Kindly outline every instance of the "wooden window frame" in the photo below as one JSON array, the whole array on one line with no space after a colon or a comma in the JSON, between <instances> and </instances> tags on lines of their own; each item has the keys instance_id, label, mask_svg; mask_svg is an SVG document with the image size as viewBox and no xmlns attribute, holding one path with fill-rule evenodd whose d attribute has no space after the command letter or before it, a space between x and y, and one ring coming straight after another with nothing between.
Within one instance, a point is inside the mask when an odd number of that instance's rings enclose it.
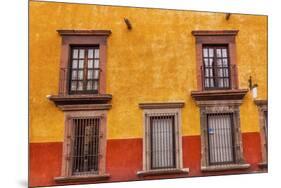
<instances>
[{"instance_id":1,"label":"wooden window frame","mask_svg":"<svg viewBox=\"0 0 281 188\"><path fill-rule=\"evenodd\" d=\"M105 94L106 90L106 55L107 43L107 39L111 32L110 30L57 30L62 39L61 48L60 70L59 87L59 95L67 95L71 94L69 88L70 77L69 68L71 56L71 46L99 46L100 58L100 70L101 68L100 76L98 94Z\"/></svg>"},{"instance_id":2,"label":"wooden window frame","mask_svg":"<svg viewBox=\"0 0 281 188\"><path fill-rule=\"evenodd\" d=\"M201 171L205 172L212 171L219 171L239 169L246 169L250 167L250 165L245 163L243 156L243 148L241 135L240 122L240 116L239 107L243 102L240 100L221 100L219 101L196 101L198 106L200 107L200 111L201 145ZM209 152L208 143L207 122L207 118L208 114L227 114L225 113L233 114L234 144L235 148L235 162L230 164L226 164L212 165L209 164Z\"/></svg>"},{"instance_id":3,"label":"wooden window frame","mask_svg":"<svg viewBox=\"0 0 281 188\"><path fill-rule=\"evenodd\" d=\"M143 130L144 134L143 141L143 167L142 171L138 171L137 174L139 176L147 176L159 175L182 174L187 174L190 170L187 168L183 169L182 152L182 147L181 124L181 109L185 104L182 102L174 103L140 103L139 106L143 111ZM158 113L161 117L161 114L168 114L174 116L175 128L175 164L175 168L153 169L150 168L151 164L151 156L149 150L148 152L149 147L150 123L149 121L151 116L157 116Z\"/></svg>"},{"instance_id":4,"label":"wooden window frame","mask_svg":"<svg viewBox=\"0 0 281 188\"><path fill-rule=\"evenodd\" d=\"M98 62L100 62L100 57L96 58L94 57L90 59L93 61L93 67L91 68L88 67L88 63L87 63L89 58L88 56L89 50L93 49L94 53L97 48L99 51L99 46L94 45L92 46L71 46L70 61L69 66L68 68L70 72L69 75L69 84L68 86L69 94L97 94L99 91L100 81L99 83L101 70L99 67L97 68L94 67L95 62L98 58ZM76 50L84 50L84 57L83 62L84 60L83 67L84 68L80 68L79 63L79 62L81 59L77 57L76 59L77 61L77 68L74 69L72 66L73 56L73 51ZM79 74L78 73L79 69L81 71L82 69L83 73L83 78L82 83L83 81L82 90L78 90L77 87L78 86L76 83L76 90L72 90L71 87L71 82L74 81L79 82L78 81ZM92 82L96 81L98 82L97 86L98 86L97 90L94 90L93 87L93 82L92 85L92 90L87 90L87 83L88 81L92 81ZM72 74L71 73L73 70L77 71L77 76L76 80L73 80ZM91 79L88 78L88 71L91 70L93 75L93 78ZM96 80L94 77L94 72L97 71L98 71L98 77Z\"/></svg>"},{"instance_id":5,"label":"wooden window frame","mask_svg":"<svg viewBox=\"0 0 281 188\"><path fill-rule=\"evenodd\" d=\"M259 116L260 135L261 140L261 144L262 160L259 164L259 166L263 168L268 166L268 136L266 136L265 129L265 113L269 114L268 113L268 104L267 100L256 100L254 101L258 108ZM268 114L267 116L267 125L268 123Z\"/></svg>"},{"instance_id":6,"label":"wooden window frame","mask_svg":"<svg viewBox=\"0 0 281 188\"><path fill-rule=\"evenodd\" d=\"M106 145L106 128L107 114L107 110L101 110L97 111L69 111L65 112L65 127L63 147L62 165L61 172L61 177L55 177L55 181L59 183L70 182L91 181L104 180L110 177L106 172ZM71 162L70 158L70 154L72 146L71 143L71 139L73 134L73 129L71 128L72 120L76 118L96 118L100 118L100 127L99 132L100 130L99 147L99 161L98 165L99 165L98 173L96 174L76 175L72 175Z\"/></svg>"},{"instance_id":7,"label":"wooden window frame","mask_svg":"<svg viewBox=\"0 0 281 188\"><path fill-rule=\"evenodd\" d=\"M206 77L205 72L206 68L205 63L202 63L202 67L203 66L201 71L202 75L202 83L204 90L221 90L230 89L231 87L231 70L229 54L229 50L227 45L203 45L202 50L205 48L212 49L214 50L213 59L213 66L212 64L213 75L211 78L209 74L209 79L212 78L214 82L214 87L206 87L205 84L205 79ZM217 60L220 59L221 59L222 61L223 57L217 57L216 52L217 49L221 49L224 48L227 50L227 58L226 56L227 62L227 67L228 77L221 77L221 79L228 79L228 87L219 87L218 84L219 77L218 76L218 71L219 69L217 64ZM221 68L222 72L226 68L222 66ZM206 58L204 55L204 53L201 54L203 55L202 59ZM210 58L209 56L208 59Z\"/></svg>"},{"instance_id":8,"label":"wooden window frame","mask_svg":"<svg viewBox=\"0 0 281 188\"><path fill-rule=\"evenodd\" d=\"M195 38L196 48L197 80L197 87L199 91L201 91L205 90L202 79L203 77L201 69L204 65L203 64L203 53L202 53L204 44L205 45L227 45L228 47L229 58L230 74L230 88L228 89L239 89L238 82L236 62L236 44L235 39L238 32L238 30L194 30L196 31L192 31L192 34ZM216 90L217 88L212 89Z\"/></svg>"}]
</instances>

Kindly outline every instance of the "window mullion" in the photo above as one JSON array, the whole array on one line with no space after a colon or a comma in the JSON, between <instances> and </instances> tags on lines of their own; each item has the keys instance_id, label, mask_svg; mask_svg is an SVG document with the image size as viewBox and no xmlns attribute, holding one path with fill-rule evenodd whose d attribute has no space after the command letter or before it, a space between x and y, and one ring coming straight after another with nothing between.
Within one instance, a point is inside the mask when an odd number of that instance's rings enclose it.
<instances>
[{"instance_id":1,"label":"window mullion","mask_svg":"<svg viewBox=\"0 0 281 188\"><path fill-rule=\"evenodd\" d=\"M88 48L85 48L84 59L84 68L83 73L84 71L83 78L83 91L86 91L87 89L87 75L88 77L87 72L88 58Z\"/></svg>"},{"instance_id":2,"label":"window mullion","mask_svg":"<svg viewBox=\"0 0 281 188\"><path fill-rule=\"evenodd\" d=\"M217 60L216 53L216 49L214 46L213 51L214 49L213 62L213 72L214 86L216 89L218 87L217 80Z\"/></svg>"}]
</instances>

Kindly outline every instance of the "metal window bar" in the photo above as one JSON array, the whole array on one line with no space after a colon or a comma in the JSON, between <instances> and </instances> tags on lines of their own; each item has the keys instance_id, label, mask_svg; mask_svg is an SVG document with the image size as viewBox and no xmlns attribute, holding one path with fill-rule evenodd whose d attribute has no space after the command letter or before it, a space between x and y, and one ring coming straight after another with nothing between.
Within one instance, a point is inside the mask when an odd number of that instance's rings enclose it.
<instances>
[{"instance_id":1,"label":"metal window bar","mask_svg":"<svg viewBox=\"0 0 281 188\"><path fill-rule=\"evenodd\" d=\"M99 87L100 71L101 73L100 64L100 54L98 45L93 47L72 47L71 52L71 62L70 62L68 70L64 69L60 72L66 74L64 73L68 72L68 76L61 76L61 78L68 79L68 85L70 94L85 94L89 93L90 94L94 94L98 93Z\"/></svg>"},{"instance_id":2,"label":"metal window bar","mask_svg":"<svg viewBox=\"0 0 281 188\"><path fill-rule=\"evenodd\" d=\"M229 54L227 46L204 46L203 49L203 65L201 68L202 81L203 83L204 89L229 89L231 86L230 77L231 79L230 73L231 75L231 67L229 61Z\"/></svg>"},{"instance_id":3,"label":"metal window bar","mask_svg":"<svg viewBox=\"0 0 281 188\"><path fill-rule=\"evenodd\" d=\"M73 141L71 157L72 165L72 175L79 175L77 176L85 175L98 174L99 168L99 136L100 118L97 117L93 118L77 118L73 119Z\"/></svg>"},{"instance_id":4,"label":"metal window bar","mask_svg":"<svg viewBox=\"0 0 281 188\"><path fill-rule=\"evenodd\" d=\"M214 114L208 114L207 117L207 125L208 147L208 151L209 165L216 165L231 164L235 163L235 149L233 121L233 114L231 113L218 113Z\"/></svg>"},{"instance_id":5,"label":"metal window bar","mask_svg":"<svg viewBox=\"0 0 281 188\"><path fill-rule=\"evenodd\" d=\"M162 113L160 114L154 115L149 117L150 139L149 137L150 147L150 169L167 169L176 168L176 148L175 131L176 127L175 122L175 114Z\"/></svg>"}]
</instances>

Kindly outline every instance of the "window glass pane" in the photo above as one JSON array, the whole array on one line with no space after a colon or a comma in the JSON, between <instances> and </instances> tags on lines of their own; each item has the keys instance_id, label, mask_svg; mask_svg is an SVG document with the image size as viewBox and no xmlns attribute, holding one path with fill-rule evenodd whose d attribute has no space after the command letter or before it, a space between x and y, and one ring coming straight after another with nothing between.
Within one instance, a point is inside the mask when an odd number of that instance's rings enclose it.
<instances>
[{"instance_id":1,"label":"window glass pane","mask_svg":"<svg viewBox=\"0 0 281 188\"><path fill-rule=\"evenodd\" d=\"M214 53L214 49L210 48L209 49L209 57L213 57Z\"/></svg>"},{"instance_id":2,"label":"window glass pane","mask_svg":"<svg viewBox=\"0 0 281 188\"><path fill-rule=\"evenodd\" d=\"M222 60L221 59L217 59L217 67L221 67L222 65Z\"/></svg>"},{"instance_id":3,"label":"window glass pane","mask_svg":"<svg viewBox=\"0 0 281 188\"><path fill-rule=\"evenodd\" d=\"M72 71L72 80L77 80L77 71Z\"/></svg>"},{"instance_id":4,"label":"window glass pane","mask_svg":"<svg viewBox=\"0 0 281 188\"><path fill-rule=\"evenodd\" d=\"M79 52L79 57L80 59L84 59L84 52L85 50L84 49L80 49Z\"/></svg>"},{"instance_id":5,"label":"window glass pane","mask_svg":"<svg viewBox=\"0 0 281 188\"><path fill-rule=\"evenodd\" d=\"M72 63L72 67L73 69L77 69L78 61L77 60L73 60Z\"/></svg>"},{"instance_id":6,"label":"window glass pane","mask_svg":"<svg viewBox=\"0 0 281 188\"><path fill-rule=\"evenodd\" d=\"M71 90L74 91L76 90L76 86L77 82L75 81L71 81Z\"/></svg>"},{"instance_id":7,"label":"window glass pane","mask_svg":"<svg viewBox=\"0 0 281 188\"><path fill-rule=\"evenodd\" d=\"M217 80L218 84L219 89L220 88L224 88L224 86L225 88L224 83L222 78L218 78Z\"/></svg>"},{"instance_id":8,"label":"window glass pane","mask_svg":"<svg viewBox=\"0 0 281 188\"><path fill-rule=\"evenodd\" d=\"M84 60L79 60L79 68L83 68L84 66Z\"/></svg>"},{"instance_id":9,"label":"window glass pane","mask_svg":"<svg viewBox=\"0 0 281 188\"><path fill-rule=\"evenodd\" d=\"M225 57L223 60L223 66L226 67L228 66L228 61Z\"/></svg>"},{"instance_id":10,"label":"window glass pane","mask_svg":"<svg viewBox=\"0 0 281 188\"><path fill-rule=\"evenodd\" d=\"M214 87L214 79L210 79L210 86L208 87L212 87L210 88Z\"/></svg>"},{"instance_id":11,"label":"window glass pane","mask_svg":"<svg viewBox=\"0 0 281 188\"><path fill-rule=\"evenodd\" d=\"M230 79L226 78L224 80L224 87L227 87L225 88L229 87L229 80Z\"/></svg>"},{"instance_id":12,"label":"window glass pane","mask_svg":"<svg viewBox=\"0 0 281 188\"><path fill-rule=\"evenodd\" d=\"M74 49L73 52L73 58L78 58L78 49Z\"/></svg>"},{"instance_id":13,"label":"window glass pane","mask_svg":"<svg viewBox=\"0 0 281 188\"><path fill-rule=\"evenodd\" d=\"M99 58L99 49L95 49L95 58Z\"/></svg>"},{"instance_id":14,"label":"window glass pane","mask_svg":"<svg viewBox=\"0 0 281 188\"><path fill-rule=\"evenodd\" d=\"M209 67L209 65L208 58L204 58L204 65L205 67Z\"/></svg>"},{"instance_id":15,"label":"window glass pane","mask_svg":"<svg viewBox=\"0 0 281 188\"><path fill-rule=\"evenodd\" d=\"M95 60L94 63L94 68L99 68L99 60Z\"/></svg>"},{"instance_id":16,"label":"window glass pane","mask_svg":"<svg viewBox=\"0 0 281 188\"><path fill-rule=\"evenodd\" d=\"M78 86L77 90L81 90L79 91L83 90L83 81L78 81Z\"/></svg>"},{"instance_id":17,"label":"window glass pane","mask_svg":"<svg viewBox=\"0 0 281 188\"><path fill-rule=\"evenodd\" d=\"M210 60L209 58L209 63L210 67L213 67L213 58L211 58Z\"/></svg>"},{"instance_id":18,"label":"window glass pane","mask_svg":"<svg viewBox=\"0 0 281 188\"><path fill-rule=\"evenodd\" d=\"M205 78L205 83L204 84L205 88L209 88L210 87L209 82L209 78Z\"/></svg>"},{"instance_id":19,"label":"window glass pane","mask_svg":"<svg viewBox=\"0 0 281 188\"><path fill-rule=\"evenodd\" d=\"M224 47L224 49L222 49L222 55L223 57L227 57L227 51Z\"/></svg>"},{"instance_id":20,"label":"window glass pane","mask_svg":"<svg viewBox=\"0 0 281 188\"><path fill-rule=\"evenodd\" d=\"M94 90L98 90L98 81L94 81L93 84L93 88Z\"/></svg>"},{"instance_id":21,"label":"window glass pane","mask_svg":"<svg viewBox=\"0 0 281 188\"><path fill-rule=\"evenodd\" d=\"M83 71L81 69L78 73L78 80L83 80Z\"/></svg>"},{"instance_id":22,"label":"window glass pane","mask_svg":"<svg viewBox=\"0 0 281 188\"><path fill-rule=\"evenodd\" d=\"M88 60L88 68L93 68L93 60Z\"/></svg>"},{"instance_id":23,"label":"window glass pane","mask_svg":"<svg viewBox=\"0 0 281 188\"><path fill-rule=\"evenodd\" d=\"M221 49L216 49L216 55L217 57L221 57Z\"/></svg>"},{"instance_id":24,"label":"window glass pane","mask_svg":"<svg viewBox=\"0 0 281 188\"><path fill-rule=\"evenodd\" d=\"M98 79L99 77L99 70L94 70L94 79Z\"/></svg>"},{"instance_id":25,"label":"window glass pane","mask_svg":"<svg viewBox=\"0 0 281 188\"><path fill-rule=\"evenodd\" d=\"M87 84L87 90L92 90L93 88L93 82L92 81L88 81Z\"/></svg>"},{"instance_id":26,"label":"window glass pane","mask_svg":"<svg viewBox=\"0 0 281 188\"><path fill-rule=\"evenodd\" d=\"M88 70L88 76L87 74L88 78L89 79L93 79L93 70Z\"/></svg>"},{"instance_id":27,"label":"window glass pane","mask_svg":"<svg viewBox=\"0 0 281 188\"><path fill-rule=\"evenodd\" d=\"M208 57L208 50L209 49L205 48L203 50L203 57Z\"/></svg>"},{"instance_id":28,"label":"window glass pane","mask_svg":"<svg viewBox=\"0 0 281 188\"><path fill-rule=\"evenodd\" d=\"M209 70L211 69L206 68L205 71L205 77L209 77Z\"/></svg>"},{"instance_id":29,"label":"window glass pane","mask_svg":"<svg viewBox=\"0 0 281 188\"><path fill-rule=\"evenodd\" d=\"M225 68L223 70L223 75L224 77L228 77L228 70L229 69Z\"/></svg>"},{"instance_id":30,"label":"window glass pane","mask_svg":"<svg viewBox=\"0 0 281 188\"><path fill-rule=\"evenodd\" d=\"M93 58L93 49L89 49L88 52L88 58Z\"/></svg>"},{"instance_id":31,"label":"window glass pane","mask_svg":"<svg viewBox=\"0 0 281 188\"><path fill-rule=\"evenodd\" d=\"M209 69L209 73L210 77L213 77L213 69Z\"/></svg>"}]
</instances>

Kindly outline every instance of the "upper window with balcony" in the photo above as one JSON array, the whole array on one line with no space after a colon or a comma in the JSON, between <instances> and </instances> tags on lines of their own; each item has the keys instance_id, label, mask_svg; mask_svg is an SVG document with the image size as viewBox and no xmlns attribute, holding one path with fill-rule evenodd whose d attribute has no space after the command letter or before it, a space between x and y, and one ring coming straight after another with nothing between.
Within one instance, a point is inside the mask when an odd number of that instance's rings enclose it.
<instances>
[{"instance_id":1,"label":"upper window with balcony","mask_svg":"<svg viewBox=\"0 0 281 188\"><path fill-rule=\"evenodd\" d=\"M106 64L106 58L107 38L112 32L108 30L58 30L58 32L62 38L61 59L60 70L60 74L59 95L63 95L100 94L105 94L106 82L105 84Z\"/></svg>"},{"instance_id":2,"label":"upper window with balcony","mask_svg":"<svg viewBox=\"0 0 281 188\"><path fill-rule=\"evenodd\" d=\"M233 90L238 89L238 82L236 64L236 48L235 39L238 32L237 30L206 31L199 30L201 31L194 31L191 33L195 36L196 46L197 75L197 85L199 91L210 90Z\"/></svg>"},{"instance_id":3,"label":"upper window with balcony","mask_svg":"<svg viewBox=\"0 0 281 188\"><path fill-rule=\"evenodd\" d=\"M108 30L58 30L58 32L61 37L61 54L60 63L59 82L58 95L52 95L48 98L53 101L62 111L73 110L92 109L101 108L105 110L110 108L111 105L107 103L112 99L112 95L106 93L106 68L107 40L112 31Z\"/></svg>"}]
</instances>

